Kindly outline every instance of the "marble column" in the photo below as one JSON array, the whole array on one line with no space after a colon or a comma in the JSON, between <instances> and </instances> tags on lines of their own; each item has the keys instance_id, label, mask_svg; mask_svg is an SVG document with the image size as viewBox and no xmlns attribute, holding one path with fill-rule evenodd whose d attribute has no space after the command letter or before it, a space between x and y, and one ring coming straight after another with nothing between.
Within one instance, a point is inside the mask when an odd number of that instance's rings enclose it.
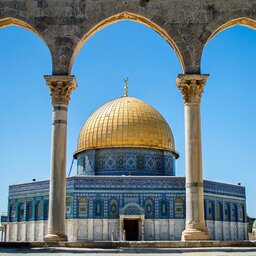
<instances>
[{"instance_id":1,"label":"marble column","mask_svg":"<svg viewBox=\"0 0 256 256\"><path fill-rule=\"evenodd\" d=\"M46 83L49 86L53 109L52 112L52 132L51 155L50 178L49 206L48 223L48 232L44 239L46 241L67 241L67 236L65 233L65 220L66 188L66 140L67 118L67 111L71 93L76 87L76 81L74 76L45 76Z\"/></svg>"},{"instance_id":2,"label":"marble column","mask_svg":"<svg viewBox=\"0 0 256 256\"><path fill-rule=\"evenodd\" d=\"M185 148L186 170L186 226L181 238L183 241L190 240L209 240L210 238L209 234L205 226L204 213L203 177L202 174L202 157L201 134L200 109L200 103L201 97L208 75L191 74L178 75L176 83L183 96L185 108Z\"/></svg>"}]
</instances>

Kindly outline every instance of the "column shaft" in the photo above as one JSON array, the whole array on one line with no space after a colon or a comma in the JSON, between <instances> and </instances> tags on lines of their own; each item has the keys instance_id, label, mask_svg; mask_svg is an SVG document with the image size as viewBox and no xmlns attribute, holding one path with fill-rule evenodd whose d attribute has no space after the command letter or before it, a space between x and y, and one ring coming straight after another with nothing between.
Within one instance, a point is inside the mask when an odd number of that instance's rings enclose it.
<instances>
[{"instance_id":1,"label":"column shaft","mask_svg":"<svg viewBox=\"0 0 256 256\"><path fill-rule=\"evenodd\" d=\"M185 107L185 136L186 180L186 227L182 234L182 240L208 240L210 238L205 226L204 213L203 181L202 170L202 157L201 134L200 107L200 100L207 77L207 75L178 75L177 84L183 95Z\"/></svg>"},{"instance_id":2,"label":"column shaft","mask_svg":"<svg viewBox=\"0 0 256 256\"><path fill-rule=\"evenodd\" d=\"M67 235L65 234L66 190L66 147L67 125L67 111L71 92L76 88L76 82L74 77L66 76L45 76L46 82L50 88L53 108L52 115L52 132L51 155L50 180L49 205L48 224L48 234L44 238L45 241L52 241L67 240Z\"/></svg>"},{"instance_id":3,"label":"column shaft","mask_svg":"<svg viewBox=\"0 0 256 256\"><path fill-rule=\"evenodd\" d=\"M53 106L52 119L52 141L51 148L52 148L50 173L50 185L49 202L48 233L52 233L58 235L59 237L63 237L63 240L67 240L65 233L65 212L66 178L66 140L67 108L66 106L59 106Z\"/></svg>"}]
</instances>

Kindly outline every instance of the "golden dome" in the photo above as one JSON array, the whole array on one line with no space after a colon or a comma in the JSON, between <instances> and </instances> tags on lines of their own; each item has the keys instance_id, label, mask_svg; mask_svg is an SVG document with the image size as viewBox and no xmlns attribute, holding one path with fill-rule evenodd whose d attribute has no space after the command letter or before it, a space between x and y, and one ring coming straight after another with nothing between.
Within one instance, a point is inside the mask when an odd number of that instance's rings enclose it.
<instances>
[{"instance_id":1,"label":"golden dome","mask_svg":"<svg viewBox=\"0 0 256 256\"><path fill-rule=\"evenodd\" d=\"M120 97L109 102L99 107L88 119L84 124L80 132L78 140L78 148L74 155L76 157L78 153L89 149L130 147L137 148L152 148L171 151L177 156L179 155L175 152L174 139L170 127L160 113L152 107L141 100L131 97Z\"/></svg>"}]
</instances>

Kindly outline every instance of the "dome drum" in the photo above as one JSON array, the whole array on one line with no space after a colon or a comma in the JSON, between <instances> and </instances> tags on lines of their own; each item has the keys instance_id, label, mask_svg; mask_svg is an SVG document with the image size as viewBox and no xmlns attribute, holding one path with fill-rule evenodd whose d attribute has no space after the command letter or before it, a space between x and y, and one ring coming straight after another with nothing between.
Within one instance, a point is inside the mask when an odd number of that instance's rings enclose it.
<instances>
[{"instance_id":1,"label":"dome drum","mask_svg":"<svg viewBox=\"0 0 256 256\"><path fill-rule=\"evenodd\" d=\"M131 148L112 148L108 149L88 150L78 154L77 158L78 164L78 175L84 175L88 176L93 175L108 175L119 176L123 175L142 176L162 176L166 175L171 176L175 176L175 156L172 152L153 149Z\"/></svg>"}]
</instances>

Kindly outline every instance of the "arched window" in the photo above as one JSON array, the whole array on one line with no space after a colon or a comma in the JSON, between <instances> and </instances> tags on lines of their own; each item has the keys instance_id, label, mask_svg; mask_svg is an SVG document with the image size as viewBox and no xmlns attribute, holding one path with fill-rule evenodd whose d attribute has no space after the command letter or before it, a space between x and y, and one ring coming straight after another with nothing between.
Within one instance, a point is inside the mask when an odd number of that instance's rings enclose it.
<instances>
[{"instance_id":1,"label":"arched window","mask_svg":"<svg viewBox=\"0 0 256 256\"><path fill-rule=\"evenodd\" d=\"M41 201L37 201L36 203L35 212L35 220L40 220L42 217L42 205Z\"/></svg>"},{"instance_id":2,"label":"arched window","mask_svg":"<svg viewBox=\"0 0 256 256\"><path fill-rule=\"evenodd\" d=\"M244 206L245 205L241 204L239 206L239 221L244 222L245 222L245 211Z\"/></svg>"},{"instance_id":3,"label":"arched window","mask_svg":"<svg viewBox=\"0 0 256 256\"><path fill-rule=\"evenodd\" d=\"M225 221L229 221L230 219L230 205L227 203L225 203L224 208L224 219Z\"/></svg>"},{"instance_id":4,"label":"arched window","mask_svg":"<svg viewBox=\"0 0 256 256\"><path fill-rule=\"evenodd\" d=\"M174 214L176 218L183 218L185 217L184 204L184 200L181 198L176 198L174 204Z\"/></svg>"},{"instance_id":5,"label":"arched window","mask_svg":"<svg viewBox=\"0 0 256 256\"><path fill-rule=\"evenodd\" d=\"M26 205L26 219L27 221L32 220L33 215L32 217L33 207L33 202L31 201L29 202L27 202Z\"/></svg>"},{"instance_id":6,"label":"arched window","mask_svg":"<svg viewBox=\"0 0 256 256\"><path fill-rule=\"evenodd\" d=\"M213 201L209 201L207 205L207 216L208 220L214 220L215 218L215 206Z\"/></svg>"},{"instance_id":7,"label":"arched window","mask_svg":"<svg viewBox=\"0 0 256 256\"><path fill-rule=\"evenodd\" d=\"M145 202L145 217L148 218L152 218L154 215L154 204L152 199L147 199Z\"/></svg>"},{"instance_id":8,"label":"arched window","mask_svg":"<svg viewBox=\"0 0 256 256\"><path fill-rule=\"evenodd\" d=\"M87 217L88 215L88 199L83 197L79 199L78 202L78 216L81 217Z\"/></svg>"},{"instance_id":9,"label":"arched window","mask_svg":"<svg viewBox=\"0 0 256 256\"><path fill-rule=\"evenodd\" d=\"M24 219L24 203L20 203L22 204L19 204L18 209L18 221L23 221Z\"/></svg>"},{"instance_id":10,"label":"arched window","mask_svg":"<svg viewBox=\"0 0 256 256\"><path fill-rule=\"evenodd\" d=\"M101 200L96 200L94 204L94 212L95 216L100 217L102 214L102 205Z\"/></svg>"},{"instance_id":11,"label":"arched window","mask_svg":"<svg viewBox=\"0 0 256 256\"><path fill-rule=\"evenodd\" d=\"M49 205L49 200L48 199L44 201L44 218L45 220L48 219Z\"/></svg>"},{"instance_id":12,"label":"arched window","mask_svg":"<svg viewBox=\"0 0 256 256\"><path fill-rule=\"evenodd\" d=\"M231 204L230 211L231 209L230 213L231 211L231 221L237 221L238 217L237 219L238 215L237 205L235 204Z\"/></svg>"},{"instance_id":13,"label":"arched window","mask_svg":"<svg viewBox=\"0 0 256 256\"><path fill-rule=\"evenodd\" d=\"M168 205L166 200L161 200L160 207L161 218L162 217L167 217L168 215Z\"/></svg>"},{"instance_id":14,"label":"arched window","mask_svg":"<svg viewBox=\"0 0 256 256\"><path fill-rule=\"evenodd\" d=\"M112 218L118 218L119 214L118 203L116 199L111 199L109 205L109 217Z\"/></svg>"},{"instance_id":15,"label":"arched window","mask_svg":"<svg viewBox=\"0 0 256 256\"><path fill-rule=\"evenodd\" d=\"M9 214L10 217L9 218L11 222L16 220L16 207L15 203L12 203L10 206L10 211L9 209L10 216Z\"/></svg>"},{"instance_id":16,"label":"arched window","mask_svg":"<svg viewBox=\"0 0 256 256\"><path fill-rule=\"evenodd\" d=\"M218 202L217 205L217 219L218 221L222 221L223 219L223 207L221 202Z\"/></svg>"}]
</instances>

